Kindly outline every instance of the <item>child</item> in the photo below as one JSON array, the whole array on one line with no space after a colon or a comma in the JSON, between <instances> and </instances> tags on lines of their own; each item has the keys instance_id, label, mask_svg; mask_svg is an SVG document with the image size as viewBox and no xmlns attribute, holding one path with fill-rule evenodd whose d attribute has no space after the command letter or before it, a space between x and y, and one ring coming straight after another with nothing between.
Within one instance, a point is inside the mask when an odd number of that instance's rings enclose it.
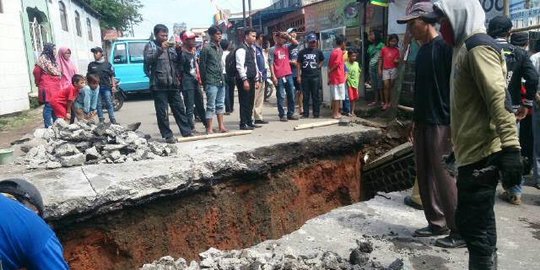
<instances>
[{"instance_id":1,"label":"child","mask_svg":"<svg viewBox=\"0 0 540 270\"><path fill-rule=\"evenodd\" d=\"M397 47L399 40L398 36L395 34L391 34L388 39L387 46L382 49L381 54L381 61L379 61L379 74L382 74L383 84L383 105L382 109L383 111L391 107L391 94L394 84L394 82L397 77L397 69L400 59L400 53Z\"/></svg>"},{"instance_id":2,"label":"child","mask_svg":"<svg viewBox=\"0 0 540 270\"><path fill-rule=\"evenodd\" d=\"M97 106L99 95L99 88L100 78L94 74L90 74L86 76L88 85L83 88L78 97L75 103L76 112L77 120L82 121L94 122L96 114Z\"/></svg>"},{"instance_id":3,"label":"child","mask_svg":"<svg viewBox=\"0 0 540 270\"><path fill-rule=\"evenodd\" d=\"M341 35L336 38L336 48L332 52L329 59L328 66L328 83L330 86L330 91L332 98L332 116L335 120L341 118L340 109L342 100L345 100L345 84L346 80L345 73L345 66L344 62L343 51L345 48L345 44L346 40L344 36Z\"/></svg>"},{"instance_id":4,"label":"child","mask_svg":"<svg viewBox=\"0 0 540 270\"><path fill-rule=\"evenodd\" d=\"M347 82L350 104L351 105L350 116L355 116L355 106L356 102L359 98L358 88L359 84L360 74L361 70L357 61L357 53L353 50L348 50L348 60L345 64L348 71L347 76Z\"/></svg>"},{"instance_id":5,"label":"child","mask_svg":"<svg viewBox=\"0 0 540 270\"><path fill-rule=\"evenodd\" d=\"M57 118L61 118L69 122L71 118L71 112L73 103L79 94L80 89L82 89L85 85L85 80L83 76L76 73L71 79L71 85L66 87L62 87L49 101L54 113Z\"/></svg>"}]
</instances>

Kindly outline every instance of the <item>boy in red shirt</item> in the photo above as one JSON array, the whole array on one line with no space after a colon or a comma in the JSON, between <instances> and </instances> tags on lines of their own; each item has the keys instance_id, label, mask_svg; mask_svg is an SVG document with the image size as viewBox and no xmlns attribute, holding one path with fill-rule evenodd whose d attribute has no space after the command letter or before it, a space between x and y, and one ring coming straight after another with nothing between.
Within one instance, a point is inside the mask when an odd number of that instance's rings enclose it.
<instances>
[{"instance_id":1,"label":"boy in red shirt","mask_svg":"<svg viewBox=\"0 0 540 270\"><path fill-rule=\"evenodd\" d=\"M330 92L332 99L332 117L335 119L339 119L341 116L340 111L340 107L342 102L345 98L345 84L346 80L344 58L343 56L344 54L346 38L342 35L339 35L336 39L336 48L332 52L329 59L328 66L328 83L330 87Z\"/></svg>"},{"instance_id":2,"label":"boy in red shirt","mask_svg":"<svg viewBox=\"0 0 540 270\"><path fill-rule=\"evenodd\" d=\"M82 75L76 74L72 77L72 84L64 89L60 89L49 101L56 117L66 119L64 120L69 121L71 117L71 111L73 103L79 94L80 89L81 89L87 84L85 79Z\"/></svg>"},{"instance_id":3,"label":"boy in red shirt","mask_svg":"<svg viewBox=\"0 0 540 270\"><path fill-rule=\"evenodd\" d=\"M379 75L382 75L383 83L383 105L382 110L385 110L391 107L391 94L394 84L394 82L397 77L397 68L399 64L400 60L400 53L397 45L399 41L399 37L395 34L391 34L388 38L387 46L384 47L381 51L381 61L379 61Z\"/></svg>"}]
</instances>

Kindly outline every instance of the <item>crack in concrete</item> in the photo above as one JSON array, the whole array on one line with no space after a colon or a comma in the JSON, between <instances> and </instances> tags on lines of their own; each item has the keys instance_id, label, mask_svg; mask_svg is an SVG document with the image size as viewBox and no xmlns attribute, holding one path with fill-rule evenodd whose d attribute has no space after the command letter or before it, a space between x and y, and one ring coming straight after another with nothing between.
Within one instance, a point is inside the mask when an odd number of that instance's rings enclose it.
<instances>
[{"instance_id":1,"label":"crack in concrete","mask_svg":"<svg viewBox=\"0 0 540 270\"><path fill-rule=\"evenodd\" d=\"M96 190L92 184L83 167L81 167L81 170L87 181L94 192L96 196L98 194Z\"/></svg>"}]
</instances>

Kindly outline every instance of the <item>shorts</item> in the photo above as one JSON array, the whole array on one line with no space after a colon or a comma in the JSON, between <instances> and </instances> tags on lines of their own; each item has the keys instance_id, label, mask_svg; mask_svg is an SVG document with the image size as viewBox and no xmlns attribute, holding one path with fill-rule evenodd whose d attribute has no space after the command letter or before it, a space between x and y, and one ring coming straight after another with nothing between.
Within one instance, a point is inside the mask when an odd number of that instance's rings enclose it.
<instances>
[{"instance_id":1,"label":"shorts","mask_svg":"<svg viewBox=\"0 0 540 270\"><path fill-rule=\"evenodd\" d=\"M344 83L342 84L336 84L338 85L331 84L330 87L330 93L333 101L344 100L345 100L345 85Z\"/></svg>"},{"instance_id":2,"label":"shorts","mask_svg":"<svg viewBox=\"0 0 540 270\"><path fill-rule=\"evenodd\" d=\"M383 81L386 80L394 80L396 79L398 74L397 73L397 68L393 68L391 69L383 69L383 73L382 77Z\"/></svg>"}]
</instances>

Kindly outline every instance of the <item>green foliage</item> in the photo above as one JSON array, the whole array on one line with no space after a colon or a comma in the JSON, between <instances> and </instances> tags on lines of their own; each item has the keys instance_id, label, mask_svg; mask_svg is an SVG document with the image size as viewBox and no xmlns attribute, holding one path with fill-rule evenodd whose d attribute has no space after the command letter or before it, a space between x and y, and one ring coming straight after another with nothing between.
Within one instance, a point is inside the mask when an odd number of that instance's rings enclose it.
<instances>
[{"instance_id":1,"label":"green foliage","mask_svg":"<svg viewBox=\"0 0 540 270\"><path fill-rule=\"evenodd\" d=\"M142 20L142 15L138 12L143 6L140 2L140 0L82 0L84 1L101 14L100 24L102 28L109 29L115 29L121 31L128 30L131 24L139 24Z\"/></svg>"}]
</instances>

